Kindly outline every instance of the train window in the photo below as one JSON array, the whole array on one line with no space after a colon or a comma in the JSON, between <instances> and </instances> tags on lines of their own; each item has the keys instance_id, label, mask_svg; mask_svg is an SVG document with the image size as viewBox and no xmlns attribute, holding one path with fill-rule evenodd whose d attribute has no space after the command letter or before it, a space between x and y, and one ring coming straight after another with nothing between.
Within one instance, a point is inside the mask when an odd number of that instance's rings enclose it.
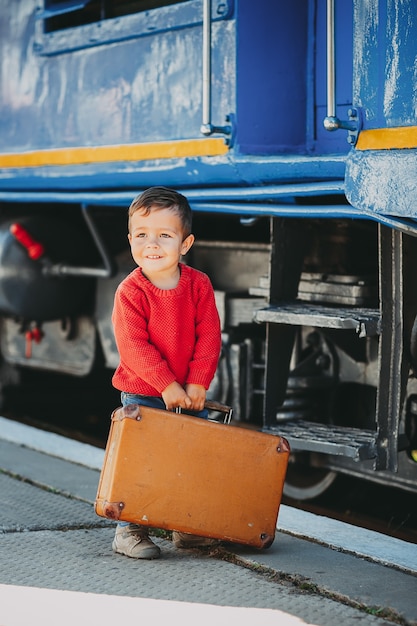
<instances>
[{"instance_id":1,"label":"train window","mask_svg":"<svg viewBox=\"0 0 417 626\"><path fill-rule=\"evenodd\" d=\"M202 0L44 0L43 6L36 11L36 28L34 50L37 54L48 56L150 35L160 32L202 24ZM233 15L233 0L212 0L212 21L228 19Z\"/></svg>"},{"instance_id":2,"label":"train window","mask_svg":"<svg viewBox=\"0 0 417 626\"><path fill-rule=\"evenodd\" d=\"M44 32L52 32L122 16L136 13L188 1L189 0L45 0L44 21Z\"/></svg>"}]
</instances>

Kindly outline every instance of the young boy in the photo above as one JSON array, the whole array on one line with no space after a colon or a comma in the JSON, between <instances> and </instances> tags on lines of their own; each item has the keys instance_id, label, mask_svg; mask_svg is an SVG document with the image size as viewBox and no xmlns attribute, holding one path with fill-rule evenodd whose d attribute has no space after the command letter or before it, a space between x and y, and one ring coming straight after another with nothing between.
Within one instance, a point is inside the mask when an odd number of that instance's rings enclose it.
<instances>
[{"instance_id":1,"label":"young boy","mask_svg":"<svg viewBox=\"0 0 417 626\"><path fill-rule=\"evenodd\" d=\"M162 187L152 187L134 199L129 209L128 237L133 258L138 266L122 282L116 291L112 318L120 362L113 377L113 385L121 391L122 405L135 403L170 410L179 407L200 417L206 417L208 412L204 410L206 392L216 372L221 346L221 329L212 286L206 275L181 263L179 259L189 251L194 242L194 237L191 233L191 210L186 198L175 191ZM158 558L161 550L149 538L146 527L122 522L118 524L112 550L134 558L147 559ZM173 532L173 541L178 548L212 544L211 539Z\"/></svg>"}]
</instances>

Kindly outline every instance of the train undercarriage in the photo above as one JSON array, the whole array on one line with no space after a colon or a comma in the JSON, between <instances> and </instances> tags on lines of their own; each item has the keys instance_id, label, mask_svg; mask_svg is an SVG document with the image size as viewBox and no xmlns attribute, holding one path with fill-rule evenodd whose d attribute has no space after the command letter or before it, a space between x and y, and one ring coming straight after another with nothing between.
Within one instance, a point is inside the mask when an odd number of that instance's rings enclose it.
<instances>
[{"instance_id":1,"label":"train undercarriage","mask_svg":"<svg viewBox=\"0 0 417 626\"><path fill-rule=\"evenodd\" d=\"M288 437L292 451L285 489L286 495L299 500L314 499L332 485L339 472L417 492L417 381L415 377L417 295L409 269L416 262L417 248L415 238L367 220L299 220L283 218L212 215L203 212L195 214L196 243L185 261L209 274L214 286L223 329L223 352L209 396L232 405L238 422ZM125 237L125 218L118 209L103 207L87 211L80 206L79 219L84 219L85 245L62 247L59 234L76 229L79 240L80 221L74 222L73 209L54 224L50 219L52 207L45 208L43 217L27 219L14 208L13 221L29 233L32 243L41 243L44 252L36 259L30 257L28 241L12 234L6 208L1 232L2 270L0 295L2 299L1 348L4 364L3 387L19 383L19 376L9 374L29 368L85 377L96 367L98 351L109 372L117 366L118 357L111 326L112 301L117 284L134 267Z\"/></svg>"}]
</instances>

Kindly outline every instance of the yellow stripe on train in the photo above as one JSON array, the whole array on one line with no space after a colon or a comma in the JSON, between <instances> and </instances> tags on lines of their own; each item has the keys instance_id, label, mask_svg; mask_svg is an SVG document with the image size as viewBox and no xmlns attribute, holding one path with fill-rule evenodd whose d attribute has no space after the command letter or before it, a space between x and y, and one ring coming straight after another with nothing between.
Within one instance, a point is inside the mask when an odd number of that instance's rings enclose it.
<instances>
[{"instance_id":1,"label":"yellow stripe on train","mask_svg":"<svg viewBox=\"0 0 417 626\"><path fill-rule=\"evenodd\" d=\"M398 149L417 148L417 126L406 126L404 127L395 127L389 128L364 130L360 132L356 146L356 150L381 150Z\"/></svg>"},{"instance_id":2,"label":"yellow stripe on train","mask_svg":"<svg viewBox=\"0 0 417 626\"><path fill-rule=\"evenodd\" d=\"M55 166L78 165L93 163L133 161L179 158L213 156L226 154L229 149L222 138L205 138L201 139L180 140L176 141L89 147L73 147L32 151L17 153L0 154L0 168L18 168L48 166Z\"/></svg>"}]
</instances>

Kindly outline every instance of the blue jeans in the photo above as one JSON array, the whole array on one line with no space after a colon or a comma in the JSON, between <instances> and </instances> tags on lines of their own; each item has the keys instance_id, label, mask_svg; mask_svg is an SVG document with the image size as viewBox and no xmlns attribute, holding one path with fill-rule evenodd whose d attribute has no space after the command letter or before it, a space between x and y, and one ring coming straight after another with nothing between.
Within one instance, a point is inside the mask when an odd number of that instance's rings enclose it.
<instances>
[{"instance_id":1,"label":"blue jeans","mask_svg":"<svg viewBox=\"0 0 417 626\"><path fill-rule=\"evenodd\" d=\"M137 404L154 408L166 410L165 403L161 397L150 396L138 394L133 394L125 392L121 392L121 402L123 406L131 404ZM184 413L193 416L208 419L208 413L207 409L198 412L181 410ZM117 522L119 527L130 525L130 522L123 522Z\"/></svg>"},{"instance_id":2,"label":"blue jeans","mask_svg":"<svg viewBox=\"0 0 417 626\"><path fill-rule=\"evenodd\" d=\"M131 404L137 404L154 408L166 410L165 403L161 397L150 396L138 394L133 394L125 392L121 392L121 402L123 406ZM204 409L201 411L189 411L182 409L182 413L193 416L198 417L205 419L208 419L208 410Z\"/></svg>"}]
</instances>

